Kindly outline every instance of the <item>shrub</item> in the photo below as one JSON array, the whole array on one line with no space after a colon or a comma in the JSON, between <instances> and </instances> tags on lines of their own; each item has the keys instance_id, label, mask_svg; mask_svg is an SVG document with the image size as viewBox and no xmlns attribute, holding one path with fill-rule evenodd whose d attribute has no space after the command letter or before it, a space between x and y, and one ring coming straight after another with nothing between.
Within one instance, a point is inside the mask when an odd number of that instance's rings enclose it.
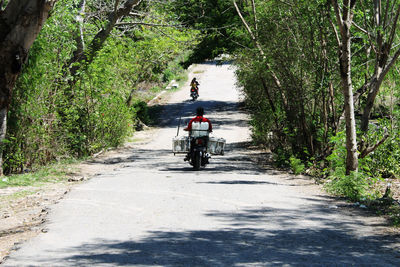
<instances>
[{"instance_id":1,"label":"shrub","mask_svg":"<svg viewBox=\"0 0 400 267\"><path fill-rule=\"evenodd\" d=\"M137 118L146 125L150 123L150 121L149 110L146 102L139 100L141 101L137 101L133 106L133 109L136 114Z\"/></svg>"},{"instance_id":2,"label":"shrub","mask_svg":"<svg viewBox=\"0 0 400 267\"><path fill-rule=\"evenodd\" d=\"M300 174L304 171L305 167L305 165L300 161L302 160L295 158L297 157L291 156L289 160L290 160L290 165L291 169L295 175L299 175Z\"/></svg>"},{"instance_id":3,"label":"shrub","mask_svg":"<svg viewBox=\"0 0 400 267\"><path fill-rule=\"evenodd\" d=\"M331 181L325 185L326 189L330 192L342 196L347 197L355 201L367 196L368 188L369 185L365 176L361 173L357 172L353 172L349 175L345 175L345 168L341 167L337 167L331 177Z\"/></svg>"}]
</instances>

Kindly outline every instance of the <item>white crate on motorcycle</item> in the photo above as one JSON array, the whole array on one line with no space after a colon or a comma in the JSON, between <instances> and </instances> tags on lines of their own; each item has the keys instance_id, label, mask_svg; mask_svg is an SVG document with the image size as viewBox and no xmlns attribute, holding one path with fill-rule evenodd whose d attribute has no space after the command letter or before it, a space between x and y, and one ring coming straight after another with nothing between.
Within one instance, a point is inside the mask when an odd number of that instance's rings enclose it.
<instances>
[{"instance_id":1,"label":"white crate on motorcycle","mask_svg":"<svg viewBox=\"0 0 400 267\"><path fill-rule=\"evenodd\" d=\"M172 141L172 147L173 153L185 153L189 152L190 145L189 138L188 136L176 136L178 137L174 137Z\"/></svg>"},{"instance_id":2,"label":"white crate on motorcycle","mask_svg":"<svg viewBox=\"0 0 400 267\"><path fill-rule=\"evenodd\" d=\"M192 125L191 136L194 137L200 137L209 136L209 123L207 122L193 122Z\"/></svg>"},{"instance_id":3,"label":"white crate on motorcycle","mask_svg":"<svg viewBox=\"0 0 400 267\"><path fill-rule=\"evenodd\" d=\"M223 155L226 142L227 141L223 138L210 137L208 143L208 147L207 149L208 153L216 155Z\"/></svg>"}]
</instances>

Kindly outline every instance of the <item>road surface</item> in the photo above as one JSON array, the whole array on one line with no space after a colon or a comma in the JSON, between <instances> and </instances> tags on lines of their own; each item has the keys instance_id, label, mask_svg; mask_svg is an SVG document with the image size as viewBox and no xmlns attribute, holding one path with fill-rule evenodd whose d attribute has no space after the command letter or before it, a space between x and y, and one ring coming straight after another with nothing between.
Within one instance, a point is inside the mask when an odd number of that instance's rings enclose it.
<instances>
[{"instance_id":1,"label":"road surface","mask_svg":"<svg viewBox=\"0 0 400 267\"><path fill-rule=\"evenodd\" d=\"M158 130L151 132L151 142L138 143L126 159L124 167L109 173L104 173L78 186L59 203L52 207L48 219L46 232L23 244L5 262L4 266L400 266L399 240L392 236L384 234L384 223L381 219L364 215L355 209L340 206L338 202L323 193L314 185L298 178L272 169L261 168L254 163L251 151L246 150L244 145L250 140L248 117L239 107L240 92L236 89L234 74L230 65L216 66L210 63L199 65L193 70L200 83L200 99L195 102L189 101L189 87L175 93L165 107L165 112ZM171 140L176 134L179 117L184 121L190 119L198 105L202 105L214 126L214 135L227 139L226 155L213 157L206 169L196 172L183 160L183 155L174 156L171 152Z\"/></svg>"}]
</instances>

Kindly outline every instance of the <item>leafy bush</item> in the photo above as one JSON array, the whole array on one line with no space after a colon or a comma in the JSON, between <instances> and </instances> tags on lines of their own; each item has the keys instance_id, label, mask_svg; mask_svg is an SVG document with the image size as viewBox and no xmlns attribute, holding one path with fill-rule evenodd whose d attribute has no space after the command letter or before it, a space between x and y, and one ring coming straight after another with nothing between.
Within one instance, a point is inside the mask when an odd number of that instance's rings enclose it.
<instances>
[{"instance_id":1,"label":"leafy bush","mask_svg":"<svg viewBox=\"0 0 400 267\"><path fill-rule=\"evenodd\" d=\"M149 124L150 122L149 110L146 102L140 100L133 105L133 109L138 119L145 124Z\"/></svg>"},{"instance_id":2,"label":"leafy bush","mask_svg":"<svg viewBox=\"0 0 400 267\"><path fill-rule=\"evenodd\" d=\"M373 186L376 182L378 178L372 175L369 169L367 160L360 159L359 164L359 171L350 173L350 175L346 175L345 161L346 157L345 138L345 132L340 132L335 136L331 137L330 143L335 147L331 154L327 159L329 166L323 170L330 180L326 185L327 190L332 193L349 198L352 200L359 200L362 198L372 198L376 197L378 193L373 188Z\"/></svg>"},{"instance_id":3,"label":"leafy bush","mask_svg":"<svg viewBox=\"0 0 400 267\"><path fill-rule=\"evenodd\" d=\"M278 167L285 167L289 166L290 162L290 154L285 150L281 148L277 148L273 153L274 164Z\"/></svg>"},{"instance_id":4,"label":"leafy bush","mask_svg":"<svg viewBox=\"0 0 400 267\"><path fill-rule=\"evenodd\" d=\"M305 165L300 161L302 160L295 158L297 157L291 156L290 159L290 165L291 169L295 175L299 175L300 174L304 171L305 167Z\"/></svg>"},{"instance_id":5,"label":"leafy bush","mask_svg":"<svg viewBox=\"0 0 400 267\"><path fill-rule=\"evenodd\" d=\"M346 132L342 131L336 134L336 135L331 137L330 139L330 143L333 148L332 152L326 159L328 163L328 167L324 169L325 173L329 176L331 172L337 170L335 169L340 169L345 168L345 161L347 153L345 145L345 133Z\"/></svg>"},{"instance_id":6,"label":"leafy bush","mask_svg":"<svg viewBox=\"0 0 400 267\"><path fill-rule=\"evenodd\" d=\"M345 168L339 166L330 177L331 181L325 185L328 191L337 195L347 197L355 201L367 196L368 190L369 185L365 176L361 173L357 172L353 172L349 175L345 175Z\"/></svg>"},{"instance_id":7,"label":"leafy bush","mask_svg":"<svg viewBox=\"0 0 400 267\"><path fill-rule=\"evenodd\" d=\"M370 143L374 144L380 140L383 136L385 129L389 129L389 138L382 144L372 153L367 156L367 157L360 161L360 168L363 172L368 173L372 176L385 178L392 177L396 177L400 176L400 129L395 125L391 125L389 120L383 119L379 121L377 125L370 125L370 129L368 133L367 139Z\"/></svg>"}]
</instances>

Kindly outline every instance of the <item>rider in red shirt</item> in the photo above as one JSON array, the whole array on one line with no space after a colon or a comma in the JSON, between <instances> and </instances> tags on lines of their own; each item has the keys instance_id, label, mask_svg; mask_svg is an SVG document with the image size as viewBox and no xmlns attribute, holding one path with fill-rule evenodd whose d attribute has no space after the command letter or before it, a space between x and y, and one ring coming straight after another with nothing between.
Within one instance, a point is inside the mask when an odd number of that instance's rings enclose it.
<instances>
[{"instance_id":1,"label":"rider in red shirt","mask_svg":"<svg viewBox=\"0 0 400 267\"><path fill-rule=\"evenodd\" d=\"M212 132L212 125L209 119L203 117L204 113L204 108L200 107L199 106L196 110L196 112L197 116L190 120L187 127L183 129L186 131L191 131L192 129L192 123L195 122L208 122L209 126L208 132Z\"/></svg>"}]
</instances>

